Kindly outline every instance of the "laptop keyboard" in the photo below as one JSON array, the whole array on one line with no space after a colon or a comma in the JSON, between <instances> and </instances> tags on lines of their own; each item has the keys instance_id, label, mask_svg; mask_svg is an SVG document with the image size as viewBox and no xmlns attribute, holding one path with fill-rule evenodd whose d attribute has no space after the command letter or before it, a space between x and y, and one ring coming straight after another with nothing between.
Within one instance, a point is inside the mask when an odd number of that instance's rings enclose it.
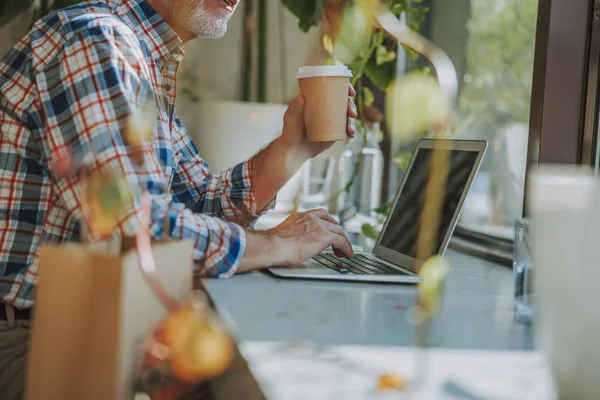
<instances>
[{"instance_id":1,"label":"laptop keyboard","mask_svg":"<svg viewBox=\"0 0 600 400\"><path fill-rule=\"evenodd\" d=\"M314 260L321 264L342 274L351 274L364 275L371 274L394 275L410 275L407 273L393 268L366 255L361 254L357 254L351 259L344 259L335 257L333 254L326 253L322 253L312 258Z\"/></svg>"}]
</instances>

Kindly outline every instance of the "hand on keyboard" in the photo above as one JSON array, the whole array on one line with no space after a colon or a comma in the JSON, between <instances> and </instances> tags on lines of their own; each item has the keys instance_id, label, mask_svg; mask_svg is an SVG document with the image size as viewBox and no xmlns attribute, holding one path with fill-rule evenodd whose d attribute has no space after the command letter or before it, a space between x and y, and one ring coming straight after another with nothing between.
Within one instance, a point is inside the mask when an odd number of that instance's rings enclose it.
<instances>
[{"instance_id":1,"label":"hand on keyboard","mask_svg":"<svg viewBox=\"0 0 600 400\"><path fill-rule=\"evenodd\" d=\"M282 257L284 266L292 266L302 263L331 246L338 257L351 258L353 254L352 246L345 233L336 220L326 210L320 209L299 213L294 213L281 224L266 232L273 235L278 243L278 248Z\"/></svg>"}]
</instances>

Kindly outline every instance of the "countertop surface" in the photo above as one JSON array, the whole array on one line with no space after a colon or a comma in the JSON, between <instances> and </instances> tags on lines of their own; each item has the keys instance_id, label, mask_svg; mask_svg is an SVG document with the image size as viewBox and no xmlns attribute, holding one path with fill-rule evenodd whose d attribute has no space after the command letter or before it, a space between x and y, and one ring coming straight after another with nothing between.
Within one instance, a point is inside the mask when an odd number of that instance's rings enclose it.
<instances>
[{"instance_id":1,"label":"countertop surface","mask_svg":"<svg viewBox=\"0 0 600 400\"><path fill-rule=\"evenodd\" d=\"M415 342L414 332L407 313L416 296L415 286L287 280L279 280L258 272L222 280L204 279L203 284L222 316L229 320L240 343L250 341L294 342L298 340L331 345L413 346ZM450 250L446 254L452 264L443 310L433 325L431 346L445 348L487 350L530 350L532 346L532 330L529 325L516 322L513 315L512 271L508 268Z\"/></svg>"}]
</instances>

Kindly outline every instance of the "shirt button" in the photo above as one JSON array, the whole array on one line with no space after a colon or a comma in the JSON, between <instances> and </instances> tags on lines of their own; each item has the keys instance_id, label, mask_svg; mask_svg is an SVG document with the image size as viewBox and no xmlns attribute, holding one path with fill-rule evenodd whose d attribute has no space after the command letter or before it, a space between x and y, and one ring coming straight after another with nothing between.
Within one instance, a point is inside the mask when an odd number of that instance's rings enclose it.
<instances>
[{"instance_id":1,"label":"shirt button","mask_svg":"<svg viewBox=\"0 0 600 400\"><path fill-rule=\"evenodd\" d=\"M165 83L164 88L166 91L170 91L172 90L172 86L170 84L166 84Z\"/></svg>"}]
</instances>

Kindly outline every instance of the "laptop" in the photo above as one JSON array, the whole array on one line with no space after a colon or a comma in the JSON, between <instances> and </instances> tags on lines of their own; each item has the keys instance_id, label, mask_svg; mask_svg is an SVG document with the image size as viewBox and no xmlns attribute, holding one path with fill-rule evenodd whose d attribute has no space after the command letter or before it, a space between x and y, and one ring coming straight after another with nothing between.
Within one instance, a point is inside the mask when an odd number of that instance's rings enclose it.
<instances>
[{"instance_id":1,"label":"laptop","mask_svg":"<svg viewBox=\"0 0 600 400\"><path fill-rule=\"evenodd\" d=\"M420 223L434 148L442 148L450 151L450 162L443 209L436 235L437 240L435 254L443 254L455 228L464 201L483 158L487 145L486 141L472 140L437 139L422 139L416 145L411 160L372 252L357 252L352 259L337 258L331 251L323 252L300 265L286 268L278 267L269 268L265 272L279 278L384 283L415 284L420 282L419 270L424 261L434 254L418 259L416 254Z\"/></svg>"}]
</instances>

